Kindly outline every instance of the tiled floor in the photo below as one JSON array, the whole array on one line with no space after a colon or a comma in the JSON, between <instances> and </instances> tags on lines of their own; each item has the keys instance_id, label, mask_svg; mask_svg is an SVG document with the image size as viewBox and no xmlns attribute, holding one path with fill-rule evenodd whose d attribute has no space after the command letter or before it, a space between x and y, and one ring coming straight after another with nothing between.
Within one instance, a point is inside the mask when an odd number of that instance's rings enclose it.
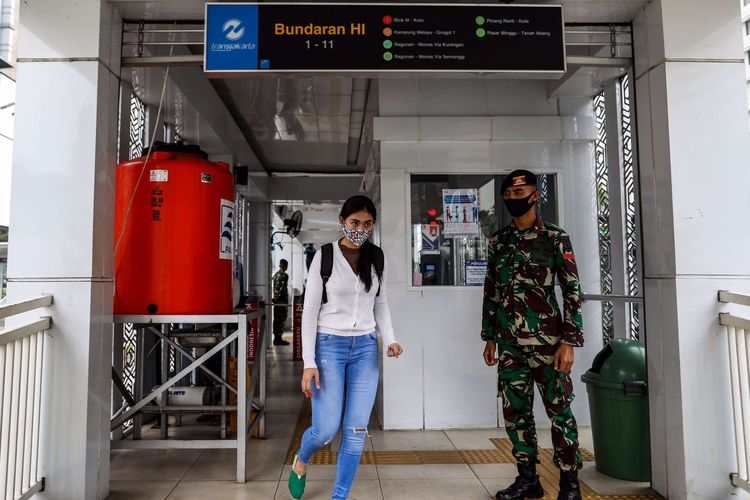
<instances>
[{"instance_id":1,"label":"tiled floor","mask_svg":"<svg viewBox=\"0 0 750 500\"><path fill-rule=\"evenodd\" d=\"M113 450L111 457L111 499L170 499L264 500L291 499L285 484L290 469L285 463L290 442L299 417L302 400L298 387L301 366L290 361L291 347L276 347L269 355L267 440L253 440L249 443L247 461L248 483L241 485L235 483L235 450ZM512 482L516 472L513 464L450 464L420 465L364 465L360 467L350 498L358 500L465 500L494 498L494 492ZM433 431L380 431L372 424L366 450L375 452L398 451L422 451L491 450L497 448L489 439L506 437L502 429ZM597 495L612 495L620 498L649 495L648 485L615 480L598 473L589 461L580 476ZM335 471L335 465L310 465L305 500L329 499ZM589 429L581 429L581 447L593 450ZM550 447L549 431L540 430L539 442L542 447ZM218 434L218 428L201 426L199 434ZM192 432L191 425L172 429L174 435ZM158 430L144 430L144 439L158 437ZM602 498L592 494L589 498Z\"/></svg>"}]
</instances>

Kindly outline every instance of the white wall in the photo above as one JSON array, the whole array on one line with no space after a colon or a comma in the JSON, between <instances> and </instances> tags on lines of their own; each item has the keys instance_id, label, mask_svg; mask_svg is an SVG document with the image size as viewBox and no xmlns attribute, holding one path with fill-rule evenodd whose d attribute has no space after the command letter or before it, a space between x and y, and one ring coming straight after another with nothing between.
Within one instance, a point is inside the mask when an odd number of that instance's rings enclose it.
<instances>
[{"instance_id":1,"label":"white wall","mask_svg":"<svg viewBox=\"0 0 750 500\"><path fill-rule=\"evenodd\" d=\"M382 244L388 257L388 294L397 335L407 354L399 360L384 360L382 397L378 407L385 429L472 427L491 427L503 423L496 395L496 369L486 367L482 359L483 343L480 338L482 292L480 287L411 287L410 248L409 173L508 173L517 167L558 174L561 222L570 235L576 250L584 292L600 293L593 154L595 127L591 98L549 98L545 81L423 79L380 79L380 117L375 119L375 136L381 146L381 218ZM586 346L578 351L573 375L577 397L573 409L581 425L589 424L587 396L579 377L602 346L599 303L584 305ZM550 425L538 399L536 404L539 426Z\"/></svg>"},{"instance_id":2,"label":"white wall","mask_svg":"<svg viewBox=\"0 0 750 500\"><path fill-rule=\"evenodd\" d=\"M0 106L11 105L4 109L0 109L0 225L8 226L10 215L10 199L11 177L13 142L14 115L15 109L15 82L4 75L0 75Z\"/></svg>"},{"instance_id":3,"label":"white wall","mask_svg":"<svg viewBox=\"0 0 750 500\"><path fill-rule=\"evenodd\" d=\"M747 83L747 104L749 124L750 126L750 60L748 60L748 52L750 52L750 34L746 32L744 23L750 21L750 4L745 5L744 0L738 0L741 5L741 22L742 20L741 30L743 38L743 43L745 71Z\"/></svg>"}]
</instances>

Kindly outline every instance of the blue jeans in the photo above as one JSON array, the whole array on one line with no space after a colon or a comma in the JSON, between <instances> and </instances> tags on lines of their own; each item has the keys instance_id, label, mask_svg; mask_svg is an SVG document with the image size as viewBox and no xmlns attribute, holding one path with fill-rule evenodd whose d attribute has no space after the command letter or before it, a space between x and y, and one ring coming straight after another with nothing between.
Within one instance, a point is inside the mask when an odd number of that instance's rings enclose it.
<instances>
[{"instance_id":1,"label":"blue jeans","mask_svg":"<svg viewBox=\"0 0 750 500\"><path fill-rule=\"evenodd\" d=\"M302 438L299 460L307 464L314 452L332 441L343 421L342 441L338 452L336 477L332 493L332 500L343 500L347 498L359 464L368 432L367 428L377 392L379 377L379 350L377 336L375 332L361 336L349 337L318 333L316 341L316 363L319 371L321 388L317 389L313 382L312 413L312 426L306 430Z\"/></svg>"}]
</instances>

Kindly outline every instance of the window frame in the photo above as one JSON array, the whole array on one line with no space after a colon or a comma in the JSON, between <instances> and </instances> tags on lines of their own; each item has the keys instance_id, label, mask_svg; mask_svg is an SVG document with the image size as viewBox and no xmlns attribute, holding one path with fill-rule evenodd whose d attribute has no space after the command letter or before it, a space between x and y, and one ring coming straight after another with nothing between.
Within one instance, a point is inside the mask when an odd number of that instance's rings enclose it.
<instances>
[{"instance_id":1,"label":"window frame","mask_svg":"<svg viewBox=\"0 0 750 500\"><path fill-rule=\"evenodd\" d=\"M412 176L446 175L478 176L495 175L507 175L520 168L526 168L538 175L552 175L556 177L554 191L557 203L558 225L565 228L564 193L562 187L566 177L562 166L551 168L539 168L524 166L497 169L496 168L474 169L462 172L433 170L408 169L404 170L405 190L405 211L404 215L408 230L406 237L404 259L407 283L407 292L444 291L454 292L460 290L469 293L482 293L483 287L474 285L413 285L412 266L413 258L412 229L411 195Z\"/></svg>"}]
</instances>

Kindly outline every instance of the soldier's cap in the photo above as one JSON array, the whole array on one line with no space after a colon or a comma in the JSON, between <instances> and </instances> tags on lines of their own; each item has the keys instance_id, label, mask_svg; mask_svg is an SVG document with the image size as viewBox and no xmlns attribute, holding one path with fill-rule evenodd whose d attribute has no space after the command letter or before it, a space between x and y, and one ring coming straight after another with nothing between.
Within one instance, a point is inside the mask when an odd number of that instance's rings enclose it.
<instances>
[{"instance_id":1,"label":"soldier's cap","mask_svg":"<svg viewBox=\"0 0 750 500\"><path fill-rule=\"evenodd\" d=\"M508 189L512 187L527 186L537 186L537 178L535 174L527 170L520 169L512 172L505 178L501 186L501 193L504 193Z\"/></svg>"}]
</instances>

